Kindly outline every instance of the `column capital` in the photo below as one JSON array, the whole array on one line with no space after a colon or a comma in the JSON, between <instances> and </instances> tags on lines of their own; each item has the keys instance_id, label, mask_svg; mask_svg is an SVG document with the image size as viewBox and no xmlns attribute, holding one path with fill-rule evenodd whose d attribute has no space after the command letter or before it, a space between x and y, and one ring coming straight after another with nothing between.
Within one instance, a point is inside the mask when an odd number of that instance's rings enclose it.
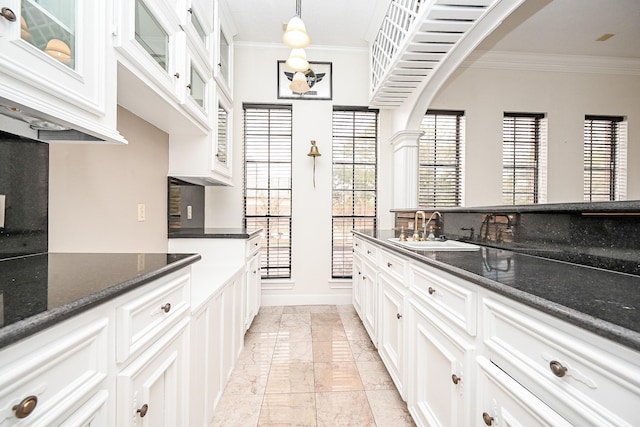
<instances>
[{"instance_id":1,"label":"column capital","mask_svg":"<svg viewBox=\"0 0 640 427\"><path fill-rule=\"evenodd\" d=\"M402 148L411 147L418 147L419 138L421 137L424 132L420 130L404 130L396 133L390 138L390 145L394 146L394 150L398 150Z\"/></svg>"}]
</instances>

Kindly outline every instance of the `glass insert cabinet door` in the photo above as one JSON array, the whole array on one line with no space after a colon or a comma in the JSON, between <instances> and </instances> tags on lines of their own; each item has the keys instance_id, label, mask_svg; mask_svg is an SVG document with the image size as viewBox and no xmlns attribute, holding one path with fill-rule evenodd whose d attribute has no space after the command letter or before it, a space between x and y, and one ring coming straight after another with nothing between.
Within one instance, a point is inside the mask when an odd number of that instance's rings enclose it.
<instances>
[{"instance_id":1,"label":"glass insert cabinet door","mask_svg":"<svg viewBox=\"0 0 640 427\"><path fill-rule=\"evenodd\" d=\"M217 139L216 161L221 164L227 166L228 164L228 155L227 157L229 132L228 133L229 119L229 111L219 102L218 107Z\"/></svg>"},{"instance_id":2,"label":"glass insert cabinet door","mask_svg":"<svg viewBox=\"0 0 640 427\"><path fill-rule=\"evenodd\" d=\"M135 39L154 60L166 71L168 71L168 60L169 36L157 20L152 14L142 0L135 0Z\"/></svg>"},{"instance_id":3,"label":"glass insert cabinet door","mask_svg":"<svg viewBox=\"0 0 640 427\"><path fill-rule=\"evenodd\" d=\"M77 2L73 0L22 0L21 5L20 28L21 39L26 41L53 58L74 70L77 65L76 56L77 52L76 45L76 38Z\"/></svg>"}]
</instances>

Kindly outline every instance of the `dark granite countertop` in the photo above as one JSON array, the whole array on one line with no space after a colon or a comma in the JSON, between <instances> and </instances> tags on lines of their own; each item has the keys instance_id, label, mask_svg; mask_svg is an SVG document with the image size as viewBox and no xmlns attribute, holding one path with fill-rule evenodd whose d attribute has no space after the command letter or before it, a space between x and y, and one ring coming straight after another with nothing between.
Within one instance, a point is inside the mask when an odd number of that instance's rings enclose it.
<instances>
[{"instance_id":1,"label":"dark granite countertop","mask_svg":"<svg viewBox=\"0 0 640 427\"><path fill-rule=\"evenodd\" d=\"M168 238L206 238L229 239L247 239L253 237L261 232L261 229L253 230L242 228L187 228L183 229L170 230L168 234Z\"/></svg>"},{"instance_id":2,"label":"dark granite countertop","mask_svg":"<svg viewBox=\"0 0 640 427\"><path fill-rule=\"evenodd\" d=\"M443 212L474 213L482 212L503 213L518 213L529 212L533 213L562 212L570 212L590 214L591 213L626 213L631 212L640 213L640 200L635 200L631 201L593 202L556 203L521 205L508 205L465 207L448 207L436 209L432 207L420 208L405 208L391 209L390 212L414 212L419 209L429 213L435 210Z\"/></svg>"},{"instance_id":3,"label":"dark granite countertop","mask_svg":"<svg viewBox=\"0 0 640 427\"><path fill-rule=\"evenodd\" d=\"M0 298L2 316L0 318L0 348L8 345L138 287L189 265L201 259L198 254L130 253L45 253L13 258L0 261Z\"/></svg>"},{"instance_id":4,"label":"dark granite countertop","mask_svg":"<svg viewBox=\"0 0 640 427\"><path fill-rule=\"evenodd\" d=\"M489 247L481 247L479 251L455 252L416 251L402 248L386 240L395 236L394 231L355 231L356 234L387 248L403 254L535 308L604 337L636 350L640 350L640 277L632 275Z\"/></svg>"}]
</instances>

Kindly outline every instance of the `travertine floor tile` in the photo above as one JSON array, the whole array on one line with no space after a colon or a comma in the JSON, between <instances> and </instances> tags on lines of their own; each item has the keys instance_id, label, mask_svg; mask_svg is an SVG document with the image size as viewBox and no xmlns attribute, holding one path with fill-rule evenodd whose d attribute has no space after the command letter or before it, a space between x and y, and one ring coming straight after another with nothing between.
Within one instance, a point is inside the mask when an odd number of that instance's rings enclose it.
<instances>
[{"instance_id":1,"label":"travertine floor tile","mask_svg":"<svg viewBox=\"0 0 640 427\"><path fill-rule=\"evenodd\" d=\"M275 346L276 341L278 333L277 331L271 332L253 332L250 328L245 334L244 339L245 347L249 346L255 343L267 343Z\"/></svg>"},{"instance_id":2,"label":"travertine floor tile","mask_svg":"<svg viewBox=\"0 0 640 427\"><path fill-rule=\"evenodd\" d=\"M347 336L345 332L343 327L341 326L312 327L312 341L347 341Z\"/></svg>"},{"instance_id":3,"label":"travertine floor tile","mask_svg":"<svg viewBox=\"0 0 640 427\"><path fill-rule=\"evenodd\" d=\"M261 426L298 426L302 427L307 426L312 427L316 427L316 414L315 395L312 393L297 393L293 394L272 394L266 395L263 402L258 425Z\"/></svg>"},{"instance_id":4,"label":"travertine floor tile","mask_svg":"<svg viewBox=\"0 0 640 427\"><path fill-rule=\"evenodd\" d=\"M237 364L271 364L275 346L275 341L272 342L255 342L251 344L245 343L245 347L242 352L238 360Z\"/></svg>"},{"instance_id":5,"label":"travertine floor tile","mask_svg":"<svg viewBox=\"0 0 640 427\"><path fill-rule=\"evenodd\" d=\"M313 363L301 363L299 364L272 364L266 388L266 394L279 393L313 393L315 388L314 384Z\"/></svg>"},{"instance_id":6,"label":"travertine floor tile","mask_svg":"<svg viewBox=\"0 0 640 427\"><path fill-rule=\"evenodd\" d=\"M360 375L364 390L386 390L395 389L395 385L382 361L357 361L356 364Z\"/></svg>"},{"instance_id":7,"label":"travertine floor tile","mask_svg":"<svg viewBox=\"0 0 640 427\"><path fill-rule=\"evenodd\" d=\"M296 313L294 314L284 314L281 316L280 325L281 328L294 328L304 326L311 326L311 317L310 313Z\"/></svg>"},{"instance_id":8,"label":"travertine floor tile","mask_svg":"<svg viewBox=\"0 0 640 427\"><path fill-rule=\"evenodd\" d=\"M260 395L264 394L269 373L270 365L262 365L248 364L246 365L237 365L233 372L229 381L224 391L224 395L252 394L255 395Z\"/></svg>"},{"instance_id":9,"label":"travertine floor tile","mask_svg":"<svg viewBox=\"0 0 640 427\"><path fill-rule=\"evenodd\" d=\"M343 363L314 363L314 368L315 388L316 392L337 391L346 391L363 390L363 386L355 363L341 362Z\"/></svg>"},{"instance_id":10,"label":"travertine floor tile","mask_svg":"<svg viewBox=\"0 0 640 427\"><path fill-rule=\"evenodd\" d=\"M259 312L259 314L282 314L284 309L284 306L261 306Z\"/></svg>"},{"instance_id":11,"label":"travertine floor tile","mask_svg":"<svg viewBox=\"0 0 640 427\"><path fill-rule=\"evenodd\" d=\"M244 426L242 427L257 426L263 398L263 395L232 395L224 393L216 409L213 421L210 426L215 427Z\"/></svg>"},{"instance_id":12,"label":"travertine floor tile","mask_svg":"<svg viewBox=\"0 0 640 427\"><path fill-rule=\"evenodd\" d=\"M307 325L300 325L295 327L283 327L279 328L276 344L282 341L297 341L295 342L312 341L311 327Z\"/></svg>"},{"instance_id":13,"label":"travertine floor tile","mask_svg":"<svg viewBox=\"0 0 640 427\"><path fill-rule=\"evenodd\" d=\"M313 362L313 353L312 342L307 340L303 341L296 341L282 340L277 342L273 355L273 364L292 363L309 363Z\"/></svg>"},{"instance_id":14,"label":"travertine floor tile","mask_svg":"<svg viewBox=\"0 0 640 427\"><path fill-rule=\"evenodd\" d=\"M352 304L347 304L349 305L337 305L336 308L338 312L342 314L342 313L353 314L357 316L356 310Z\"/></svg>"},{"instance_id":15,"label":"travertine floor tile","mask_svg":"<svg viewBox=\"0 0 640 427\"><path fill-rule=\"evenodd\" d=\"M406 403L402 399L397 391L396 389L391 390L374 390L366 392L375 421L378 426L411 427L415 427L415 424L407 409Z\"/></svg>"},{"instance_id":16,"label":"travertine floor tile","mask_svg":"<svg viewBox=\"0 0 640 427\"><path fill-rule=\"evenodd\" d=\"M377 351L370 340L369 341L368 336L366 340L348 341L355 361L379 361L381 360Z\"/></svg>"},{"instance_id":17,"label":"travertine floor tile","mask_svg":"<svg viewBox=\"0 0 640 427\"><path fill-rule=\"evenodd\" d=\"M354 361L353 355L349 345L348 341L313 341L313 360L315 363L342 362L349 362L353 363Z\"/></svg>"},{"instance_id":18,"label":"travertine floor tile","mask_svg":"<svg viewBox=\"0 0 640 427\"><path fill-rule=\"evenodd\" d=\"M254 319L251 326L250 331L253 332L278 332L280 321L281 315L277 314L258 314Z\"/></svg>"},{"instance_id":19,"label":"travertine floor tile","mask_svg":"<svg viewBox=\"0 0 640 427\"><path fill-rule=\"evenodd\" d=\"M376 426L366 395L363 391L354 391L350 392L338 392L316 393L317 427L334 427L341 426L374 427Z\"/></svg>"}]
</instances>

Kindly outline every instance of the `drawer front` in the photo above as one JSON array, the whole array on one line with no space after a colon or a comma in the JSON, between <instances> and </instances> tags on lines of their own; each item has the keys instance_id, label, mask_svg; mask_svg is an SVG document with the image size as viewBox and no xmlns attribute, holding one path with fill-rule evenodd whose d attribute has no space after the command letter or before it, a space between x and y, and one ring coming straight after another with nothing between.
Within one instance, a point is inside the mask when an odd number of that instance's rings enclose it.
<instances>
[{"instance_id":1,"label":"drawer front","mask_svg":"<svg viewBox=\"0 0 640 427\"><path fill-rule=\"evenodd\" d=\"M154 341L164 331L187 313L189 306L189 285L190 277L188 273L181 272L177 275L173 275L159 280L150 285L148 291L119 307L116 312L116 355L118 363L122 363L131 355L145 348Z\"/></svg>"},{"instance_id":2,"label":"drawer front","mask_svg":"<svg viewBox=\"0 0 640 427\"><path fill-rule=\"evenodd\" d=\"M58 339L49 344L44 344L36 350L29 351L9 363L3 363L0 367L0 425L5 426L32 424L39 425L58 425L73 408L93 394L95 390L107 378L108 362L107 358L108 352L108 318L103 318L75 330L70 329ZM17 408L26 408L35 402L35 407L22 421L17 418ZM16 347L7 348L7 352L20 353L20 344ZM8 360L8 354L0 353L0 360Z\"/></svg>"},{"instance_id":3,"label":"drawer front","mask_svg":"<svg viewBox=\"0 0 640 427\"><path fill-rule=\"evenodd\" d=\"M406 274L406 270L407 262L403 259L388 252L384 250L380 249L379 252L379 259L380 271L388 273L393 276L399 280L408 288L408 281L405 280Z\"/></svg>"},{"instance_id":4,"label":"drawer front","mask_svg":"<svg viewBox=\"0 0 640 427\"><path fill-rule=\"evenodd\" d=\"M363 245L362 253L363 257L371 261L375 264L377 263L377 259L378 247L374 244L370 242L362 240L362 247Z\"/></svg>"},{"instance_id":5,"label":"drawer front","mask_svg":"<svg viewBox=\"0 0 640 427\"><path fill-rule=\"evenodd\" d=\"M259 235L253 237L248 240L247 239L245 250L245 256L248 258L260 250L262 237L259 233Z\"/></svg>"},{"instance_id":6,"label":"drawer front","mask_svg":"<svg viewBox=\"0 0 640 427\"><path fill-rule=\"evenodd\" d=\"M477 293L466 286L457 283L458 279L441 271L433 272L424 268L411 265L410 271L412 290L416 296L438 312L470 335L475 336L477 332Z\"/></svg>"},{"instance_id":7,"label":"drawer front","mask_svg":"<svg viewBox=\"0 0 640 427\"><path fill-rule=\"evenodd\" d=\"M486 335L485 341L491 356L491 360L508 374L547 403L552 408L577 425L621 426L635 424L640 417L640 354L636 366L616 357L600 345L596 346L562 329L562 325L547 323L542 315L530 316L524 311L486 297L483 301Z\"/></svg>"}]
</instances>

